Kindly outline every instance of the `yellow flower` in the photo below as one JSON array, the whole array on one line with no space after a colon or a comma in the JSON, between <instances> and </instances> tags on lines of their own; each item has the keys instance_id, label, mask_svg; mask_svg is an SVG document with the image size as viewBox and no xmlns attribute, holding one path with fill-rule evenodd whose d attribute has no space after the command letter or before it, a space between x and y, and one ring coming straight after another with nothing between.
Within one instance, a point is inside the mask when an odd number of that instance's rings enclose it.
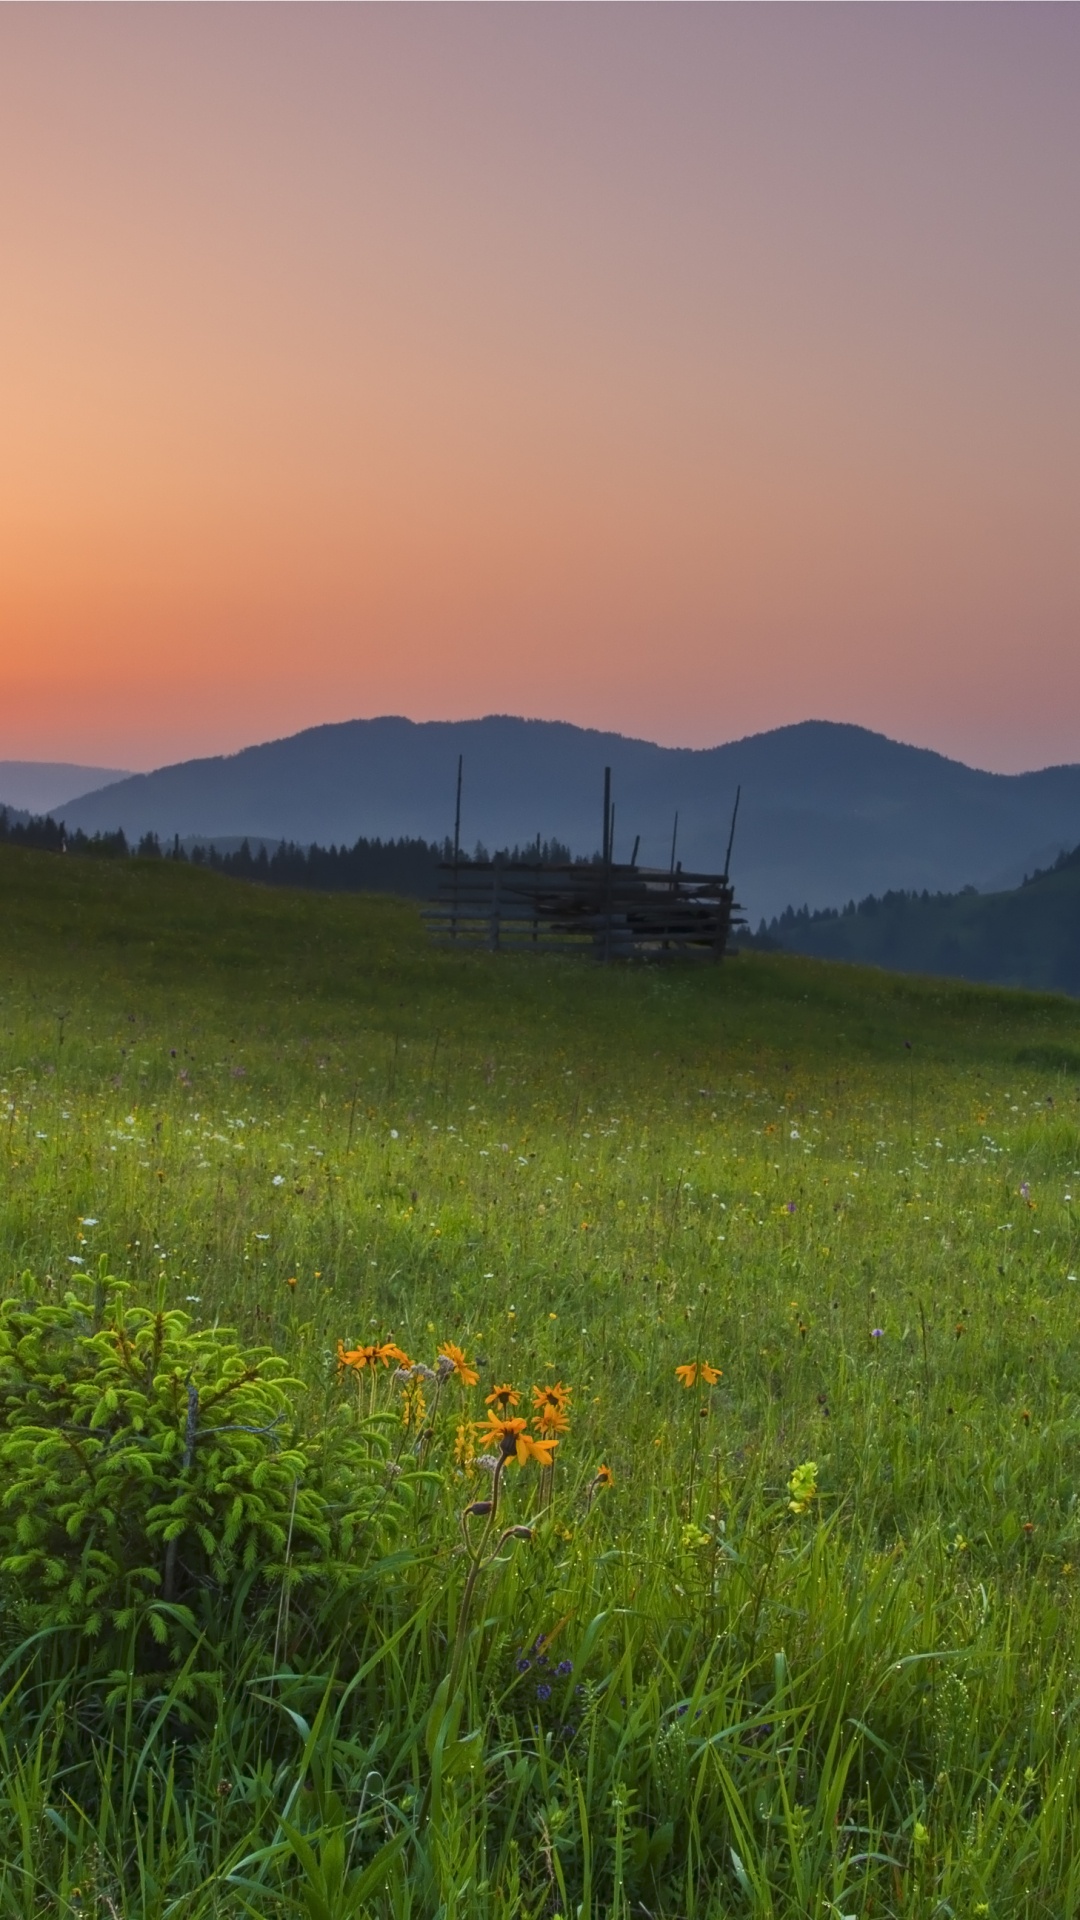
<instances>
[{"instance_id":1,"label":"yellow flower","mask_svg":"<svg viewBox=\"0 0 1080 1920\"><path fill-rule=\"evenodd\" d=\"M610 1467L602 1463L598 1468L595 1477L595 1483L596 1487L610 1488L614 1483L614 1476Z\"/></svg>"},{"instance_id":2,"label":"yellow flower","mask_svg":"<svg viewBox=\"0 0 1080 1920\"><path fill-rule=\"evenodd\" d=\"M520 1466L534 1459L542 1466L550 1466L556 1441L537 1439L528 1434L526 1421L520 1418L503 1419L494 1414L488 1414L486 1427L481 1431L480 1438L484 1447L495 1447L503 1460L515 1459Z\"/></svg>"},{"instance_id":3,"label":"yellow flower","mask_svg":"<svg viewBox=\"0 0 1080 1920\"><path fill-rule=\"evenodd\" d=\"M486 1397L485 1406L497 1408L500 1413L507 1413L511 1407L515 1407L519 1404L520 1396L510 1384L497 1384L490 1395Z\"/></svg>"},{"instance_id":4,"label":"yellow flower","mask_svg":"<svg viewBox=\"0 0 1080 1920\"><path fill-rule=\"evenodd\" d=\"M406 1431L422 1427L426 1416L426 1401L421 1380L410 1380L403 1389L402 1400L402 1424Z\"/></svg>"},{"instance_id":5,"label":"yellow flower","mask_svg":"<svg viewBox=\"0 0 1080 1920\"><path fill-rule=\"evenodd\" d=\"M472 1467L475 1457L475 1423L464 1421L457 1426L454 1444L454 1458L457 1465L467 1471Z\"/></svg>"},{"instance_id":6,"label":"yellow flower","mask_svg":"<svg viewBox=\"0 0 1080 1920\"><path fill-rule=\"evenodd\" d=\"M687 1390L691 1389L701 1380L710 1386L715 1385L721 1376L723 1371L704 1362L697 1361L675 1367L676 1375Z\"/></svg>"},{"instance_id":7,"label":"yellow flower","mask_svg":"<svg viewBox=\"0 0 1080 1920\"><path fill-rule=\"evenodd\" d=\"M791 1498L788 1503L790 1511L797 1514L805 1513L818 1495L817 1477L818 1471L817 1462L807 1461L795 1468L790 1478L788 1488Z\"/></svg>"},{"instance_id":8,"label":"yellow flower","mask_svg":"<svg viewBox=\"0 0 1080 1920\"><path fill-rule=\"evenodd\" d=\"M545 1436L549 1434L561 1435L569 1432L569 1423L564 1412L556 1405L545 1405L540 1411L537 1417L538 1427Z\"/></svg>"},{"instance_id":9,"label":"yellow flower","mask_svg":"<svg viewBox=\"0 0 1080 1920\"><path fill-rule=\"evenodd\" d=\"M393 1359L404 1365L409 1365L408 1361L402 1350L391 1343L373 1343L346 1350L339 1340L337 1348L338 1363L340 1368L347 1368L360 1372L369 1368L373 1370L381 1363L385 1367Z\"/></svg>"},{"instance_id":10,"label":"yellow flower","mask_svg":"<svg viewBox=\"0 0 1080 1920\"><path fill-rule=\"evenodd\" d=\"M532 1390L533 1406L536 1411L542 1413L546 1407L565 1413L572 1397L572 1389L565 1387L561 1381L542 1386L534 1384Z\"/></svg>"},{"instance_id":11,"label":"yellow flower","mask_svg":"<svg viewBox=\"0 0 1080 1920\"><path fill-rule=\"evenodd\" d=\"M450 1362L450 1371L456 1374L465 1386L470 1386L477 1384L479 1377L478 1372L468 1364L463 1350L454 1343L445 1343L439 1347L439 1357Z\"/></svg>"}]
</instances>

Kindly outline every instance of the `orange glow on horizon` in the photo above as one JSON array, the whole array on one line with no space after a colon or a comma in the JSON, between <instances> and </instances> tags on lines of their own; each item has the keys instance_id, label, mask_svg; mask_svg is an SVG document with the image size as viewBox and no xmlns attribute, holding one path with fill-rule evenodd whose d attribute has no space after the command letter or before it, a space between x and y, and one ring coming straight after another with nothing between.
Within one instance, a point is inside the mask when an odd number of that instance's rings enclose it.
<instances>
[{"instance_id":1,"label":"orange glow on horizon","mask_svg":"<svg viewBox=\"0 0 1080 1920\"><path fill-rule=\"evenodd\" d=\"M1071 224L1080 160L1070 104L1080 49L1074 14L894 11L185 9L6 11L0 19L0 177L9 180L0 505L0 755L150 766L336 719L392 711L424 719L519 711L699 746L805 717L849 719L1002 769L1080 757L1077 399L1072 363L1080 306Z\"/></svg>"}]
</instances>

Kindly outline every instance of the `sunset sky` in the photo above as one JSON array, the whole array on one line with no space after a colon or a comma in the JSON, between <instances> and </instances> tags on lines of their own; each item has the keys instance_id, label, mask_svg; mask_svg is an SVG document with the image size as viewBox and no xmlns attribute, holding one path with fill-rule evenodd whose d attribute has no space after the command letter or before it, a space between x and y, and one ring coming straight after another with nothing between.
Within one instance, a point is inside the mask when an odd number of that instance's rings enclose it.
<instances>
[{"instance_id":1,"label":"sunset sky","mask_svg":"<svg viewBox=\"0 0 1080 1920\"><path fill-rule=\"evenodd\" d=\"M0 8L0 755L146 767L354 716L462 717L497 711L565 719L702 746L806 717L847 719L1005 771L1080 757L1080 9L1060 7L192 6Z\"/></svg>"}]
</instances>

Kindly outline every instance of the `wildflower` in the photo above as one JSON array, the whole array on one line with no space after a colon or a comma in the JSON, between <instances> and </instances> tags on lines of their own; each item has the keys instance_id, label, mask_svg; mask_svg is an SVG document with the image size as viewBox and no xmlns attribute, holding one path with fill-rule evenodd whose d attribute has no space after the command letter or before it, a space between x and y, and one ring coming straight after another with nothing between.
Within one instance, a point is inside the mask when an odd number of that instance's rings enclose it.
<instances>
[{"instance_id":1,"label":"wildflower","mask_svg":"<svg viewBox=\"0 0 1080 1920\"><path fill-rule=\"evenodd\" d=\"M561 1677L569 1676L573 1671L573 1664L569 1659L565 1659L559 1662L555 1670L556 1674Z\"/></svg>"},{"instance_id":2,"label":"wildflower","mask_svg":"<svg viewBox=\"0 0 1080 1920\"><path fill-rule=\"evenodd\" d=\"M681 1543L685 1551L701 1548L711 1544L711 1536L693 1522L685 1522L682 1528Z\"/></svg>"},{"instance_id":3,"label":"wildflower","mask_svg":"<svg viewBox=\"0 0 1080 1920\"><path fill-rule=\"evenodd\" d=\"M508 1413L511 1408L519 1404L520 1396L509 1384L495 1385L492 1393L486 1397L485 1406L494 1407L499 1413Z\"/></svg>"},{"instance_id":4,"label":"wildflower","mask_svg":"<svg viewBox=\"0 0 1080 1920\"><path fill-rule=\"evenodd\" d=\"M818 1471L817 1463L808 1460L794 1469L789 1481L788 1488L791 1498L788 1503L790 1511L797 1514L805 1513L818 1495L817 1477Z\"/></svg>"},{"instance_id":5,"label":"wildflower","mask_svg":"<svg viewBox=\"0 0 1080 1920\"><path fill-rule=\"evenodd\" d=\"M687 1390L691 1389L701 1380L710 1386L715 1385L722 1375L722 1371L700 1360L675 1367L676 1375Z\"/></svg>"},{"instance_id":6,"label":"wildflower","mask_svg":"<svg viewBox=\"0 0 1080 1920\"><path fill-rule=\"evenodd\" d=\"M378 1358L385 1367L391 1360L395 1361L399 1367L410 1368L411 1364L407 1355L394 1342L385 1342L378 1349Z\"/></svg>"},{"instance_id":7,"label":"wildflower","mask_svg":"<svg viewBox=\"0 0 1080 1920\"><path fill-rule=\"evenodd\" d=\"M551 1693L551 1686L545 1683L541 1683L536 1689L537 1699L541 1702L545 1702L550 1699Z\"/></svg>"},{"instance_id":8,"label":"wildflower","mask_svg":"<svg viewBox=\"0 0 1080 1920\"><path fill-rule=\"evenodd\" d=\"M521 1466L534 1459L543 1467L551 1466L555 1442L550 1440L534 1439L527 1431L527 1422L523 1419L502 1419L493 1413L488 1415L488 1423L481 1436L484 1441L498 1446L500 1459L504 1461L514 1458Z\"/></svg>"},{"instance_id":9,"label":"wildflower","mask_svg":"<svg viewBox=\"0 0 1080 1920\"><path fill-rule=\"evenodd\" d=\"M538 1418L537 1425L543 1435L561 1435L569 1432L569 1421L561 1410L553 1406L545 1406L541 1411Z\"/></svg>"},{"instance_id":10,"label":"wildflower","mask_svg":"<svg viewBox=\"0 0 1080 1920\"><path fill-rule=\"evenodd\" d=\"M540 1413L549 1408L565 1414L572 1397L572 1389L565 1387L561 1381L541 1386L534 1384L532 1390L533 1404L536 1412Z\"/></svg>"},{"instance_id":11,"label":"wildflower","mask_svg":"<svg viewBox=\"0 0 1080 1920\"><path fill-rule=\"evenodd\" d=\"M586 1494L586 1511L590 1510L596 1495L600 1490L610 1488L614 1482L614 1477L610 1468L605 1464L601 1464L588 1486Z\"/></svg>"},{"instance_id":12,"label":"wildflower","mask_svg":"<svg viewBox=\"0 0 1080 1920\"><path fill-rule=\"evenodd\" d=\"M474 1464L483 1471L493 1474L500 1463L499 1456L488 1453L484 1453L477 1456Z\"/></svg>"},{"instance_id":13,"label":"wildflower","mask_svg":"<svg viewBox=\"0 0 1080 1920\"><path fill-rule=\"evenodd\" d=\"M437 1368L442 1378L446 1378L455 1373L465 1386L472 1386L478 1383L479 1373L468 1364L463 1349L452 1343L445 1343L440 1347Z\"/></svg>"},{"instance_id":14,"label":"wildflower","mask_svg":"<svg viewBox=\"0 0 1080 1920\"><path fill-rule=\"evenodd\" d=\"M457 1427L454 1444L454 1458L457 1465L467 1471L473 1466L475 1458L475 1428L472 1422L462 1421Z\"/></svg>"},{"instance_id":15,"label":"wildflower","mask_svg":"<svg viewBox=\"0 0 1080 1920\"><path fill-rule=\"evenodd\" d=\"M291 1276L286 1279L286 1284L289 1288L294 1294L297 1286L297 1276Z\"/></svg>"},{"instance_id":16,"label":"wildflower","mask_svg":"<svg viewBox=\"0 0 1080 1920\"><path fill-rule=\"evenodd\" d=\"M518 1672L523 1674L531 1670L531 1661L527 1658L523 1656L516 1661L516 1668Z\"/></svg>"},{"instance_id":17,"label":"wildflower","mask_svg":"<svg viewBox=\"0 0 1080 1920\"><path fill-rule=\"evenodd\" d=\"M410 1378L402 1393L402 1424L406 1432L423 1427L426 1411L426 1402L422 1383L412 1381Z\"/></svg>"},{"instance_id":18,"label":"wildflower","mask_svg":"<svg viewBox=\"0 0 1080 1920\"><path fill-rule=\"evenodd\" d=\"M360 1372L369 1369L374 1371L380 1362L385 1368L392 1358L406 1359L399 1349L391 1344L381 1345L377 1343L362 1345L347 1351L339 1340L337 1348L339 1368L347 1368Z\"/></svg>"},{"instance_id":19,"label":"wildflower","mask_svg":"<svg viewBox=\"0 0 1080 1920\"><path fill-rule=\"evenodd\" d=\"M873 1339L879 1339L884 1337L884 1329L878 1327L871 1329L870 1337Z\"/></svg>"}]
</instances>

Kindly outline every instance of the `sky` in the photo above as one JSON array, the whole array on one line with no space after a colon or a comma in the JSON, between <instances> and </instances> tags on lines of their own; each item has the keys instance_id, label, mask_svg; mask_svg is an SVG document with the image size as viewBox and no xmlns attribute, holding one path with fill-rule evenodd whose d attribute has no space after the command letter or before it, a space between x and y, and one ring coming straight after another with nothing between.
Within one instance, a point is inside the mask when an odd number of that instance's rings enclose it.
<instances>
[{"instance_id":1,"label":"sky","mask_svg":"<svg viewBox=\"0 0 1080 1920\"><path fill-rule=\"evenodd\" d=\"M423 719L510 712L620 730L672 744L707 745L805 718L847 719L1000 771L1080 759L1080 8L1056 6L169 6L0 6L0 757L147 767L347 718L393 712Z\"/></svg>"}]
</instances>

